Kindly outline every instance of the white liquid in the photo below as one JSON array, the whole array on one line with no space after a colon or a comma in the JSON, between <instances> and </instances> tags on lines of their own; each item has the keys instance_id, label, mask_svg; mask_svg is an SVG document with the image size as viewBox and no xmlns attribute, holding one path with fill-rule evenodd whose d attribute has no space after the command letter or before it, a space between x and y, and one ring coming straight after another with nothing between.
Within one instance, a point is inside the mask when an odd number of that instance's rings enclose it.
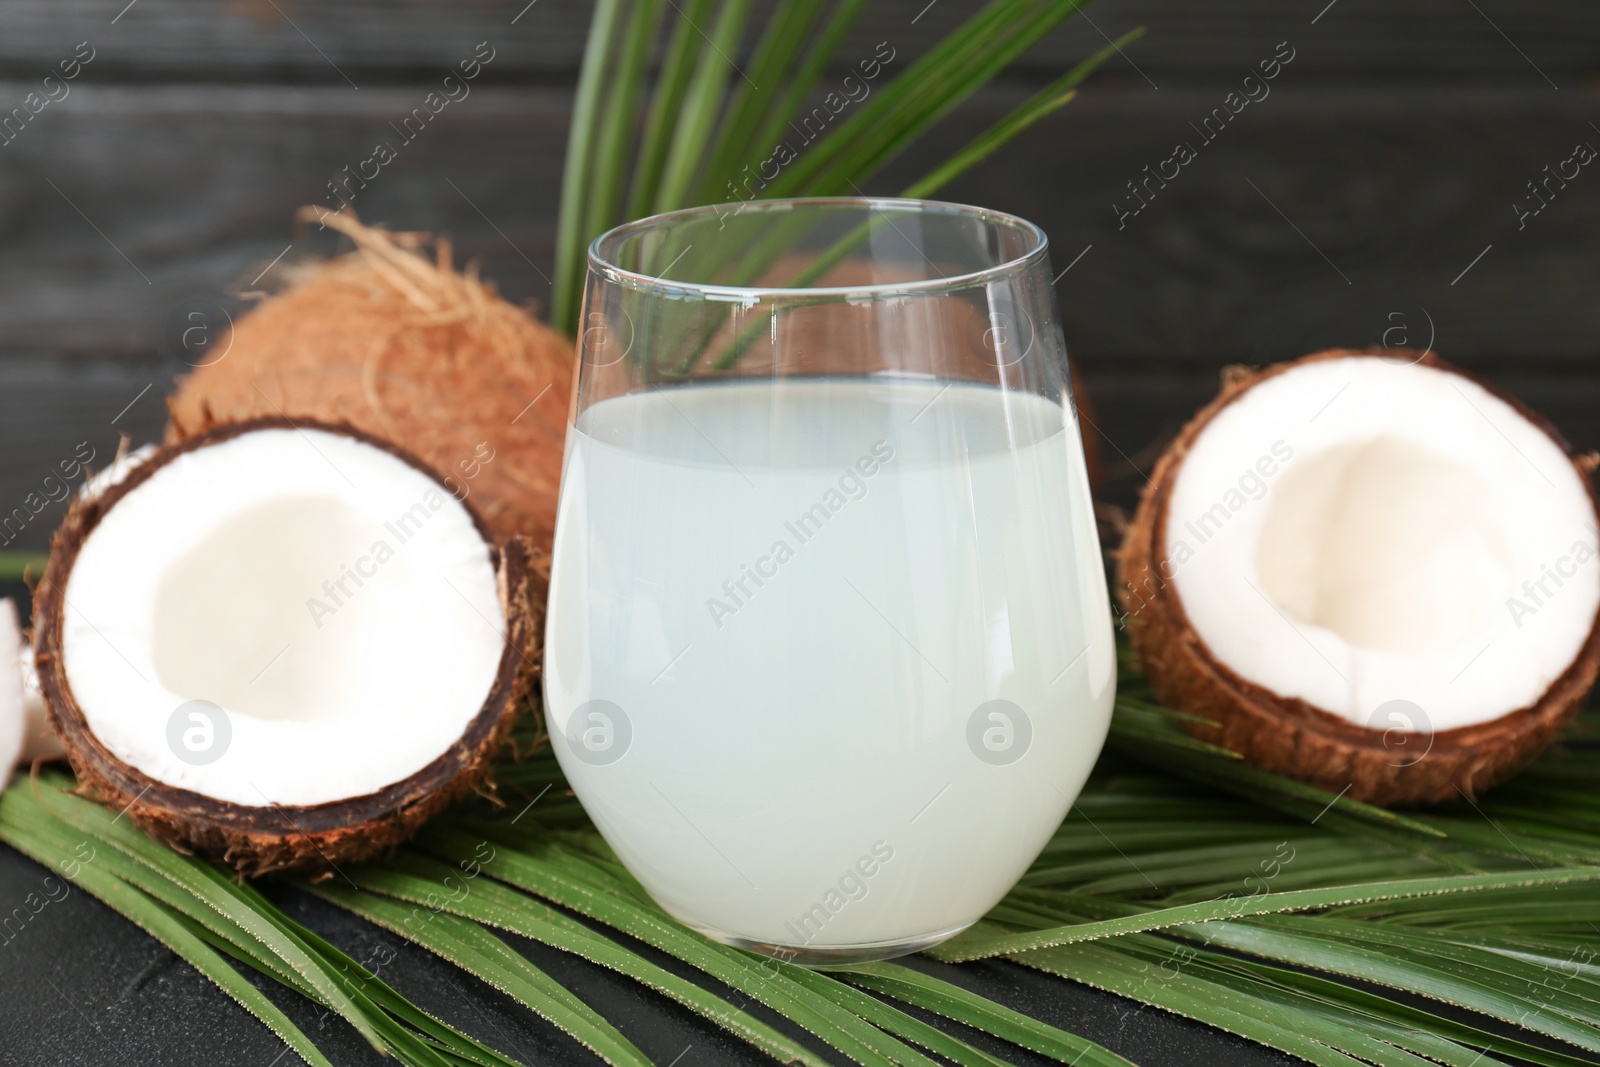
<instances>
[{"instance_id":1,"label":"white liquid","mask_svg":"<svg viewBox=\"0 0 1600 1067\"><path fill-rule=\"evenodd\" d=\"M590 406L568 438L550 601L545 680L547 724L568 779L609 843L659 903L682 920L716 934L814 949L896 942L954 931L978 919L1016 882L1064 816L1101 749L1114 696L1115 660L1105 585L1077 429L1061 407L1037 396L978 386L879 377L706 384L622 396ZM969 722L980 705L999 698L1022 708L1027 725L983 717L969 746ZM595 699L614 704L584 708L576 747L566 736L575 710Z\"/></svg>"}]
</instances>

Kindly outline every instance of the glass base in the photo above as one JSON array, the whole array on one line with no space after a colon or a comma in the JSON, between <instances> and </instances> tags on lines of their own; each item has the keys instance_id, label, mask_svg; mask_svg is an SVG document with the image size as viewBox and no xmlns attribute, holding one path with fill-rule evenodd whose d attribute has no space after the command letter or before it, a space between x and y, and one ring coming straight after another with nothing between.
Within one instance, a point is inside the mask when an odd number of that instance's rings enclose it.
<instances>
[{"instance_id":1,"label":"glass base","mask_svg":"<svg viewBox=\"0 0 1600 1067\"><path fill-rule=\"evenodd\" d=\"M753 952L781 961L816 969L846 966L889 959L918 952L949 939L969 927L970 922L943 931L906 939L838 946L790 945L757 941L698 926L698 930L706 936L721 943Z\"/></svg>"}]
</instances>

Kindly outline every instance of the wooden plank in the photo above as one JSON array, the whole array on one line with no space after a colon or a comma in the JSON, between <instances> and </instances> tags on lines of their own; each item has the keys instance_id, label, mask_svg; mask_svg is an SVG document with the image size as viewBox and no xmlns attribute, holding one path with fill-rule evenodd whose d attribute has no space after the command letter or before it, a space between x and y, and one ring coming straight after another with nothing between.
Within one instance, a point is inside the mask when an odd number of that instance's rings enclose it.
<instances>
[{"instance_id":1,"label":"wooden plank","mask_svg":"<svg viewBox=\"0 0 1600 1067\"><path fill-rule=\"evenodd\" d=\"M134 0L8 0L0 9L0 78L35 78L86 38L98 48L94 78L200 80L294 80L338 84L379 83L452 66L482 40L498 48L493 77L566 85L577 70L592 4L561 0L415 0L402 4L378 0L313 3L306 0ZM1286 37L1307 48L1305 69L1333 72L1389 72L1407 77L1444 73L1544 84L1536 68L1569 89L1577 77L1600 66L1600 26L1587 0L1556 0L1524 5L1488 0L1476 5L1441 2L1397 5L1377 0L1310 0L1292 5L1266 0L1196 4L1177 0L1104 0L1081 19L1049 38L1025 64L1036 73L1065 64L1104 43L1099 30L1113 35L1142 24L1149 32L1130 55L1153 78L1246 70ZM909 59L979 7L969 0L879 0L869 5L841 55L870 54L874 42L886 40Z\"/></svg>"},{"instance_id":2,"label":"wooden plank","mask_svg":"<svg viewBox=\"0 0 1600 1067\"><path fill-rule=\"evenodd\" d=\"M141 354L163 349L171 315L189 298L274 281L257 275L292 243L292 212L303 203L339 204L326 184L345 167L358 170L380 139L397 147L397 157L353 201L364 218L452 233L463 256L476 255L517 300L547 295L560 164L568 115L569 94L542 90L479 91L442 112L408 143L393 127L418 106L426 90L297 89L85 86L54 114L47 108L15 142L1 149L0 216L6 219L7 239L0 251L0 351Z\"/></svg>"},{"instance_id":3,"label":"wooden plank","mask_svg":"<svg viewBox=\"0 0 1600 1067\"><path fill-rule=\"evenodd\" d=\"M175 370L172 360L65 360L52 355L13 356L0 362L0 548L7 550L41 550L65 513L67 493L83 483L81 464L101 470L113 460L124 434L138 444L159 439L165 425L164 395L169 391Z\"/></svg>"},{"instance_id":4,"label":"wooden plank","mask_svg":"<svg viewBox=\"0 0 1600 1067\"><path fill-rule=\"evenodd\" d=\"M1203 365L1282 358L1329 345L1362 345L1406 339L1457 357L1587 361L1600 345L1600 269L1590 237L1600 222L1600 175L1586 169L1521 231L1512 204L1581 138L1600 145L1589 95L1511 88L1459 90L1417 85L1351 90L1296 78L1292 65L1266 100L1250 106L1210 145L1190 126L1223 100L1225 88L1152 90L1136 81L1107 79L946 192L948 196L1018 212L1043 224L1053 241L1068 340L1087 358L1135 355ZM172 353L164 337L185 299L247 285L291 242L290 213L301 202L335 203L325 184L342 167L356 165L420 97L415 89L86 87L1 151L0 208L7 238L0 248L0 353L49 351L76 355ZM444 230L518 301L546 298L569 94L557 89L485 89L438 116L354 201L363 216L403 227ZM1016 92L995 89L867 188L891 193L1019 99ZM1199 144L1198 156L1137 215L1118 221L1131 203L1126 184L1167 158L1179 139Z\"/></svg>"},{"instance_id":5,"label":"wooden plank","mask_svg":"<svg viewBox=\"0 0 1600 1067\"><path fill-rule=\"evenodd\" d=\"M1600 168L1586 168L1522 229L1512 205L1529 196L1526 184L1570 156L1577 141L1600 145L1600 133L1588 122L1593 97L1528 89L1445 89L1416 85L1364 89L1295 82L1293 68L1280 75L1272 96L1247 108L1210 144L1192 127L1223 99L1218 90L1090 90L1054 120L952 187L948 195L1009 210L1041 222L1053 238L1058 272L1083 255L1057 285L1069 342L1086 355L1132 355L1195 362L1272 361L1335 345L1429 344L1450 357L1590 362L1600 343L1600 307L1587 295L1600 280L1592 236L1600 222ZM1127 183L1162 165L1179 141L1196 145L1197 157L1135 214ZM976 114L952 125L976 130ZM902 178L915 170L908 160L895 169Z\"/></svg>"}]
</instances>

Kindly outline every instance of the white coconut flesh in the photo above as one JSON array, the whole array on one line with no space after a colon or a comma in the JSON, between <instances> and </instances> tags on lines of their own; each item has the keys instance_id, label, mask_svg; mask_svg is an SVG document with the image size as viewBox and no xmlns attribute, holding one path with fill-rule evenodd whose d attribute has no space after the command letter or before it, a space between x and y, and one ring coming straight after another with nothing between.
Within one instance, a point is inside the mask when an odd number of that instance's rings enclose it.
<instances>
[{"instance_id":1,"label":"white coconut flesh","mask_svg":"<svg viewBox=\"0 0 1600 1067\"><path fill-rule=\"evenodd\" d=\"M25 645L15 604L11 599L0 600L0 788L9 777L10 770L22 754L27 736L28 719L26 707L26 692L22 668Z\"/></svg>"},{"instance_id":2,"label":"white coconut flesh","mask_svg":"<svg viewBox=\"0 0 1600 1067\"><path fill-rule=\"evenodd\" d=\"M116 757L158 782L245 806L322 804L367 795L418 772L459 740L488 697L503 650L505 621L489 546L460 502L433 479L390 453L358 439L321 430L261 429L178 455L113 504L85 538L66 584L61 653L68 683L91 731ZM193 700L210 702L226 714L227 744L219 746L216 725L179 709Z\"/></svg>"},{"instance_id":3,"label":"white coconut flesh","mask_svg":"<svg viewBox=\"0 0 1600 1067\"><path fill-rule=\"evenodd\" d=\"M147 444L131 451L120 451L110 466L94 473L85 480L78 493L80 498L94 498L125 479L133 470L150 458L158 450L154 444Z\"/></svg>"},{"instance_id":4,"label":"white coconut flesh","mask_svg":"<svg viewBox=\"0 0 1600 1067\"><path fill-rule=\"evenodd\" d=\"M30 764L36 759L53 760L66 758L66 749L49 722L32 648L26 641L19 640L18 668L22 685L25 733L20 762Z\"/></svg>"},{"instance_id":5,"label":"white coconut flesh","mask_svg":"<svg viewBox=\"0 0 1600 1067\"><path fill-rule=\"evenodd\" d=\"M56 759L65 756L65 750L49 725L31 649L23 634L16 604L11 598L0 599L0 777L11 763L31 764L35 758ZM19 720L22 724L19 750L13 752L9 745L12 720Z\"/></svg>"},{"instance_id":6,"label":"white coconut flesh","mask_svg":"<svg viewBox=\"0 0 1600 1067\"><path fill-rule=\"evenodd\" d=\"M1219 412L1198 435L1177 474L1166 519L1162 576L1173 583L1193 629L1217 660L1251 683L1366 727L1437 732L1487 722L1535 703L1578 656L1600 608L1595 507L1571 461L1551 437L1505 402L1463 376L1424 365L1355 357L1309 362L1265 379Z\"/></svg>"}]
</instances>

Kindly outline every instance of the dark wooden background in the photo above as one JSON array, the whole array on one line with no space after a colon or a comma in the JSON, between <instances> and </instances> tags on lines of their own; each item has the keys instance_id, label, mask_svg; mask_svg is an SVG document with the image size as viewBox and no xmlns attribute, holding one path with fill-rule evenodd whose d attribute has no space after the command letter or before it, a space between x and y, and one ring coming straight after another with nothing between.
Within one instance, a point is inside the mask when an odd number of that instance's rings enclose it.
<instances>
[{"instance_id":1,"label":"dark wooden background","mask_svg":"<svg viewBox=\"0 0 1600 1067\"><path fill-rule=\"evenodd\" d=\"M1520 231L1512 204L1580 141L1600 146L1600 11L1591 0L1227 1L1100 0L866 189L889 194L1068 64L1136 25L1148 33L1088 84L1078 99L945 194L1020 213L1043 224L1054 244L1068 342L1085 372L1119 501L1132 499L1157 442L1211 395L1223 364L1285 359L1331 345L1424 344L1499 381L1551 416L1581 448L1600 447L1599 167L1589 166ZM96 54L70 89L0 150L0 516L12 511L83 441L109 456L120 433L151 440L163 427L162 397L185 366L175 335L190 310L217 311L291 245L294 207L328 200L327 181L357 161L483 40L496 52L466 101L449 106L355 201L363 219L448 233L516 301L546 300L565 133L589 6L576 0L3 0L0 4L0 116L10 111L85 40ZM1113 204L1146 164L1155 164L1284 40L1295 60L1149 207L1119 230ZM149 965L107 948L101 977L128 971L122 1001L171 959L99 910L9 957L8 993L77 936L149 956ZM842 56L866 56L887 40L904 63L977 7L961 0L875 0ZM89 1044L0 1044L0 1063L71 1062ZM12 1023L26 1016L33 1040L71 1027L66 995L35 1012L12 999ZM206 1002L198 1027L252 1027L225 1003ZM1244 1049L1185 1053L1179 1050L1149 1060L1244 1062ZM57 516L45 512L10 547L42 548ZM1107 1024L1094 1035L1123 1047L1141 1031ZM111 997L117 991L68 982L74 996ZM20 886L31 876L12 856L7 877ZM244 1043L262 1051L282 1047L260 1034ZM1060 1023L1093 1022L1090 1005Z\"/></svg>"},{"instance_id":2,"label":"dark wooden background","mask_svg":"<svg viewBox=\"0 0 1600 1067\"><path fill-rule=\"evenodd\" d=\"M1588 167L1521 231L1512 204L1581 140L1600 146L1600 11L1588 0L1512 4L1504 0L1295 0L1101 0L867 188L890 193L1063 66L1136 25L1148 31L1071 103L947 194L1038 220L1052 236L1057 271L1088 249L1058 284L1069 346L1084 366L1123 501L1137 489L1149 446L1212 394L1220 365L1283 359L1332 345L1423 344L1503 382L1555 419L1581 447L1599 446L1600 264L1593 235L1600 216L1600 168ZM448 107L356 200L364 219L449 233L514 300L545 300L566 124L589 6L572 0L346 0L5 0L0 6L0 114L10 110L85 39L96 52L63 101L49 106L0 153L0 514L17 505L80 440L109 451L121 430L148 439L162 426L162 395L185 366L172 334L188 309L215 308L290 245L293 208L327 199L329 178L356 162L458 62L486 40L496 53L466 100ZM1147 164L1154 164L1283 40L1296 59L1150 206L1120 231L1112 204ZM848 58L888 40L904 63L977 7L961 0L876 0L841 55ZM43 546L54 515L34 521L14 546Z\"/></svg>"}]
</instances>

